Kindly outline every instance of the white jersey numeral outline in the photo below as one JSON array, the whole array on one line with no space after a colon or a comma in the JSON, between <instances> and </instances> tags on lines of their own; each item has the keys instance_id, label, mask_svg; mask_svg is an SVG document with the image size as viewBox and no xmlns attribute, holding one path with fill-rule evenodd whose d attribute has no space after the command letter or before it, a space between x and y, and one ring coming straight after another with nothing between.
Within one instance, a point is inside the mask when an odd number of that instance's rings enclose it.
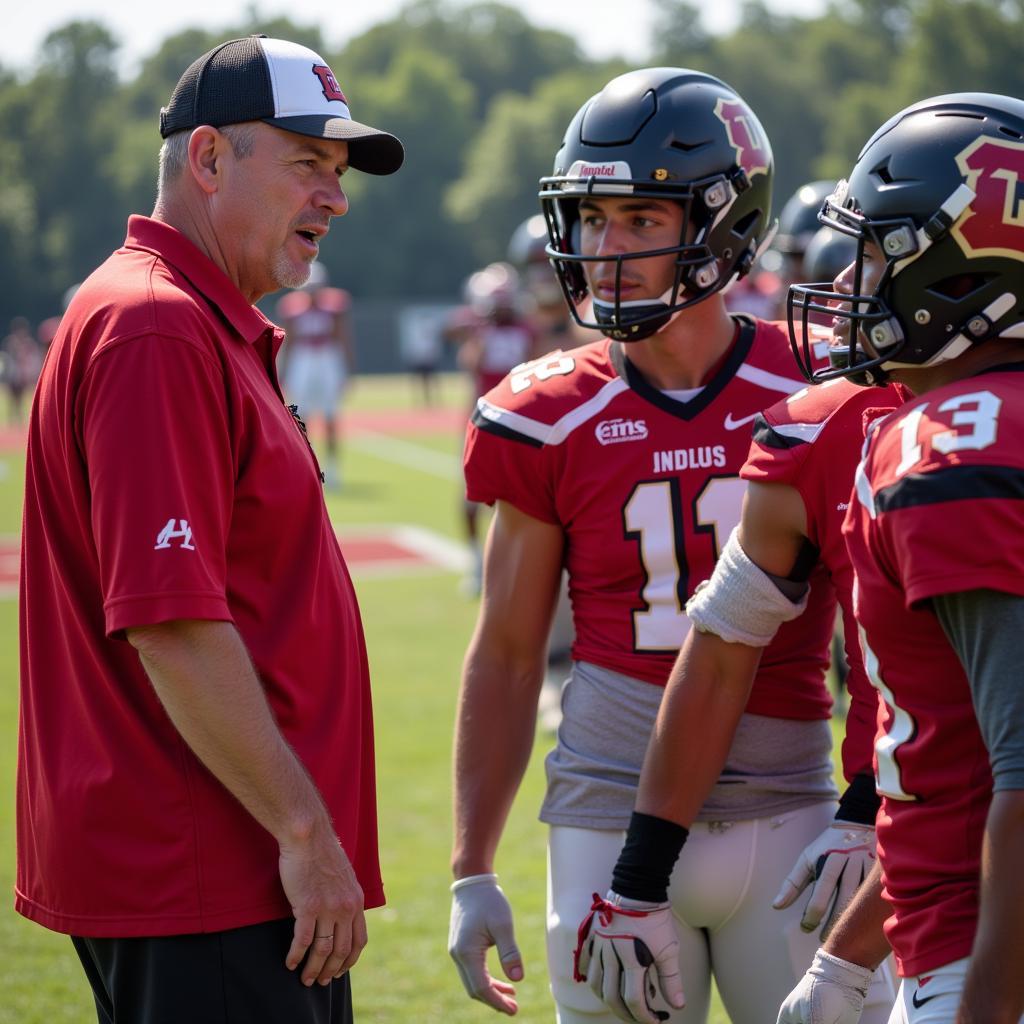
<instances>
[{"instance_id":1,"label":"white jersey numeral outline","mask_svg":"<svg viewBox=\"0 0 1024 1024\"><path fill-rule=\"evenodd\" d=\"M644 607L633 610L634 651L651 653L679 650L690 628L684 609L689 592L689 569L686 557L685 519L678 478L638 482L622 508L625 538L638 540L644 582L639 595ZM729 535L740 520L746 482L735 476L710 477L693 502L694 532L710 533L716 559Z\"/></svg>"},{"instance_id":2,"label":"white jersey numeral outline","mask_svg":"<svg viewBox=\"0 0 1024 1024\"><path fill-rule=\"evenodd\" d=\"M511 371L510 380L510 386L513 394L518 394L530 387L533 382L532 377L541 383L554 376L566 375L572 372L575 367L574 359L556 352L532 361L520 364Z\"/></svg>"},{"instance_id":3,"label":"white jersey numeral outline","mask_svg":"<svg viewBox=\"0 0 1024 1024\"><path fill-rule=\"evenodd\" d=\"M935 434L931 442L933 448L943 454L967 450L983 450L996 442L998 430L998 417L1003 401L987 389L952 397L937 407L937 413L953 412L951 419L952 429ZM895 474L900 477L921 460L922 447L918 439L919 429L929 403L924 403L905 416L899 423L901 435L901 459Z\"/></svg>"},{"instance_id":4,"label":"white jersey numeral outline","mask_svg":"<svg viewBox=\"0 0 1024 1024\"><path fill-rule=\"evenodd\" d=\"M879 734L875 743L877 765L876 772L876 787L878 792L892 799L903 801L915 801L915 797L904 789L900 766L896 758L899 747L917 734L917 724L912 715L897 704L892 692L882 678L878 659L869 644L863 627L858 626L858 630L865 668L870 681L880 693L890 712L890 719L887 729Z\"/></svg>"}]
</instances>

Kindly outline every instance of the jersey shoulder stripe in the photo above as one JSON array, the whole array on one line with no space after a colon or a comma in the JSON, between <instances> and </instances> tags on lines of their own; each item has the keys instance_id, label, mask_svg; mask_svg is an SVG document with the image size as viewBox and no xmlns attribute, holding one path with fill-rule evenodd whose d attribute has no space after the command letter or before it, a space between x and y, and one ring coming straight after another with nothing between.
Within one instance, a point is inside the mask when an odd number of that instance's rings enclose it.
<instances>
[{"instance_id":1,"label":"jersey shoulder stripe","mask_svg":"<svg viewBox=\"0 0 1024 1024\"><path fill-rule=\"evenodd\" d=\"M817 423L781 423L774 425L770 424L764 414L758 414L754 421L753 442L766 448L781 449L789 449L814 442L825 427L825 422Z\"/></svg>"},{"instance_id":2,"label":"jersey shoulder stripe","mask_svg":"<svg viewBox=\"0 0 1024 1024\"><path fill-rule=\"evenodd\" d=\"M924 473L909 474L892 484L882 488L873 497L874 510L879 513L932 504L938 504L962 500L987 499L1024 500L1024 469L1019 467L988 465L952 465Z\"/></svg>"},{"instance_id":3,"label":"jersey shoulder stripe","mask_svg":"<svg viewBox=\"0 0 1024 1024\"><path fill-rule=\"evenodd\" d=\"M821 385L804 388L766 410L755 424L754 440L765 448L792 448L804 444L814 444L828 428L834 433L854 434L862 441L867 423L887 414L899 406L907 394L892 386L880 390L860 387L843 380L834 380Z\"/></svg>"},{"instance_id":4,"label":"jersey shoulder stripe","mask_svg":"<svg viewBox=\"0 0 1024 1024\"><path fill-rule=\"evenodd\" d=\"M752 365L745 361L736 371L737 377L762 388L788 395L801 388L805 384L802 380L787 377Z\"/></svg>"},{"instance_id":5,"label":"jersey shoulder stripe","mask_svg":"<svg viewBox=\"0 0 1024 1024\"><path fill-rule=\"evenodd\" d=\"M541 447L561 444L577 429L602 412L616 397L629 389L628 383L618 378L609 381L592 397L572 408L552 424L548 424L511 409L504 408L490 400L492 394L479 399L471 421L480 429L496 435Z\"/></svg>"}]
</instances>

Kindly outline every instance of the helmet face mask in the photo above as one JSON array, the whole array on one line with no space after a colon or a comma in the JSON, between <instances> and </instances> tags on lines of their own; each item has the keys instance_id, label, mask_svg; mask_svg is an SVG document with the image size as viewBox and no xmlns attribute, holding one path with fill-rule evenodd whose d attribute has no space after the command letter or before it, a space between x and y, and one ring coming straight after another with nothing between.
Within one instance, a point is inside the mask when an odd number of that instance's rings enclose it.
<instances>
[{"instance_id":1,"label":"helmet face mask","mask_svg":"<svg viewBox=\"0 0 1024 1024\"><path fill-rule=\"evenodd\" d=\"M844 376L860 384L885 384L894 370L930 367L953 359L993 337L1024 337L1024 230L1004 217L1008 181L1024 170L1024 102L987 94L959 94L923 101L894 116L866 145L852 173L824 203L818 220L857 241L851 291L839 291L825 282L791 286L787 305L791 344L802 372L813 384ZM811 324L826 316L849 322L847 344L830 348L831 368L813 371ZM870 260L883 263L880 273L866 272L866 246Z\"/></svg>"},{"instance_id":2,"label":"helmet face mask","mask_svg":"<svg viewBox=\"0 0 1024 1024\"><path fill-rule=\"evenodd\" d=\"M555 162L555 174L541 179L540 199L550 239L547 251L575 321L621 341L641 340L661 330L683 310L709 297L749 270L769 228L772 155L762 128L741 99L727 85L708 75L681 69L659 68L633 72L614 80L581 108L570 125ZM599 254L581 252L580 202L587 197L643 199L673 202L682 208L682 224L676 244L655 249ZM662 295L624 300L619 284L630 271L629 262L667 256L675 257L673 279ZM593 319L584 320L579 309L590 294L588 272L597 262L614 268L614 301L592 296Z\"/></svg>"}]
</instances>

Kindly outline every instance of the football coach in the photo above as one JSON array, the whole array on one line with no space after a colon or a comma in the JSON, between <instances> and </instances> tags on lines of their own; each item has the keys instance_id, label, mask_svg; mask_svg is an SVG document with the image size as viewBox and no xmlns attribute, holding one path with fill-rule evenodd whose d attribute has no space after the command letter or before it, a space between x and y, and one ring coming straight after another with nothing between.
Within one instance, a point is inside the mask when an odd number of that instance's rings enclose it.
<instances>
[{"instance_id":1,"label":"football coach","mask_svg":"<svg viewBox=\"0 0 1024 1024\"><path fill-rule=\"evenodd\" d=\"M299 424L283 401L274 366L283 334L253 306L265 293L302 286L333 219L348 209L340 177L351 169L383 176L399 170L405 153L395 136L357 122L328 64L311 50L287 41L254 36L220 44L187 68L161 115L158 199L151 217L131 216L125 242L78 290L49 352L32 409L28 446L20 595L21 712L17 792L17 911L44 927L70 935L92 987L101 1024L268 1022L334 1024L351 1019L350 971L367 940L364 910L384 902L378 864L372 725L367 659L356 597L324 504L319 466Z\"/></svg>"}]
</instances>

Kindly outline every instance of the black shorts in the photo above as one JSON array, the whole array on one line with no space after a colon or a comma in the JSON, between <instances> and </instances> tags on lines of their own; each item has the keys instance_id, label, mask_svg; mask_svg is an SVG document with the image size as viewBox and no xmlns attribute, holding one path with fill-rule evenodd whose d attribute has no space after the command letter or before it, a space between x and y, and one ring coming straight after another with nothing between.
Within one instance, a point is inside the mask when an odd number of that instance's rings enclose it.
<instances>
[{"instance_id":1,"label":"black shorts","mask_svg":"<svg viewBox=\"0 0 1024 1024\"><path fill-rule=\"evenodd\" d=\"M304 986L300 979L301 967L291 972L283 964L292 939L294 921L290 918L221 932L159 937L111 939L71 937L92 987L100 1024L225 1024L350 1024L352 1018L350 978L348 973L326 985Z\"/></svg>"}]
</instances>

